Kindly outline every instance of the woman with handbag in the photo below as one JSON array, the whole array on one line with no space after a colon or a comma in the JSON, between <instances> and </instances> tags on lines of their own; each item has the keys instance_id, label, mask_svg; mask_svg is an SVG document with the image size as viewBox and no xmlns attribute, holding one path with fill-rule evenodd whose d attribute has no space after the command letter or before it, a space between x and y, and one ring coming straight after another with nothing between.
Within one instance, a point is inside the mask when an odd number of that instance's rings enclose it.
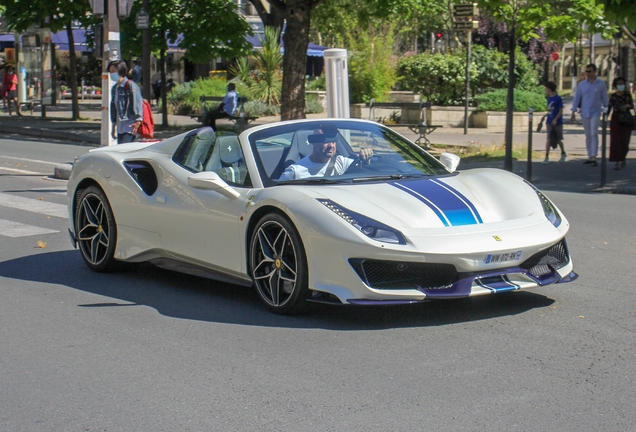
<instances>
[{"instance_id":1,"label":"woman with handbag","mask_svg":"<svg viewBox=\"0 0 636 432\"><path fill-rule=\"evenodd\" d=\"M613 82L613 87L617 90L609 97L609 112L611 113L610 128L610 151L609 160L615 163L615 170L619 170L626 166L626 156L629 150L629 145L632 131L634 124L634 117L631 112L634 108L633 100L630 93L626 88L626 80L622 77L616 77Z\"/></svg>"}]
</instances>

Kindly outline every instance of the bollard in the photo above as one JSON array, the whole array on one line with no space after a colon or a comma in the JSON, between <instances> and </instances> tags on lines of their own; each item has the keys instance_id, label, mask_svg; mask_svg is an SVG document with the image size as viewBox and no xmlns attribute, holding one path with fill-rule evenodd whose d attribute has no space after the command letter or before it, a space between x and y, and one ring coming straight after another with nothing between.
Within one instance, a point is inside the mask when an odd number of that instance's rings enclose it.
<instances>
[{"instance_id":1,"label":"bollard","mask_svg":"<svg viewBox=\"0 0 636 432\"><path fill-rule=\"evenodd\" d=\"M606 158L607 126L607 107L602 107L602 140L601 153L602 151L601 158L601 176L600 187L605 187L606 183L606 168L607 162Z\"/></svg>"},{"instance_id":2,"label":"bollard","mask_svg":"<svg viewBox=\"0 0 636 432\"><path fill-rule=\"evenodd\" d=\"M528 152L527 159L526 180L530 182L532 181L532 148L533 126L533 108L529 108L528 119L528 141L527 154Z\"/></svg>"}]
</instances>

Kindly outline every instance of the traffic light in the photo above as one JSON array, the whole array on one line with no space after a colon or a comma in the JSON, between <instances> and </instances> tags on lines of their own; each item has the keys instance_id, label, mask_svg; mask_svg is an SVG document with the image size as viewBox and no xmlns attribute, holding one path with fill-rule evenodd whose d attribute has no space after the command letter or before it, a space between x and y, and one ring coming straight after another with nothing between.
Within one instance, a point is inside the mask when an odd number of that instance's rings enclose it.
<instances>
[{"instance_id":1,"label":"traffic light","mask_svg":"<svg viewBox=\"0 0 636 432\"><path fill-rule=\"evenodd\" d=\"M440 41L443 37L443 33L441 32L436 32L435 35L435 39L436 41Z\"/></svg>"}]
</instances>

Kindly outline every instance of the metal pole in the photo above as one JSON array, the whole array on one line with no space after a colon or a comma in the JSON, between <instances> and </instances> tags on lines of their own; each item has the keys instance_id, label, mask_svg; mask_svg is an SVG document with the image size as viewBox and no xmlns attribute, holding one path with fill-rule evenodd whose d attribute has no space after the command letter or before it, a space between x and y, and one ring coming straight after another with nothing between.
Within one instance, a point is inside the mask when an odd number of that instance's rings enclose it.
<instances>
[{"instance_id":1,"label":"metal pole","mask_svg":"<svg viewBox=\"0 0 636 432\"><path fill-rule=\"evenodd\" d=\"M464 121L464 135L466 135L468 131L468 110L469 104L470 82L470 70L471 52L471 48L472 30L468 30L466 38L467 44L466 66L466 70L465 77L466 75L465 98Z\"/></svg>"},{"instance_id":2,"label":"metal pole","mask_svg":"<svg viewBox=\"0 0 636 432\"><path fill-rule=\"evenodd\" d=\"M149 100L152 100L151 87L151 79L152 75L151 68L151 39L150 28L142 30L142 84L143 88L142 91L143 97ZM151 13L150 0L143 0L143 9L150 15ZM150 24L150 17L149 22Z\"/></svg>"},{"instance_id":3,"label":"metal pole","mask_svg":"<svg viewBox=\"0 0 636 432\"><path fill-rule=\"evenodd\" d=\"M528 121L528 132L527 159L526 178L530 183L532 180L532 149L533 145L532 141L533 137L533 108L529 108Z\"/></svg>"},{"instance_id":4,"label":"metal pole","mask_svg":"<svg viewBox=\"0 0 636 432\"><path fill-rule=\"evenodd\" d=\"M119 21L117 13L117 4L115 0L108 0L107 9L107 14L104 15L103 24L103 48L102 63L103 67L102 78L102 108L101 136L100 145L104 146L116 145L117 141L111 137L112 123L110 117L110 109L111 89L114 83L109 77L108 64L111 61L120 59L120 42Z\"/></svg>"},{"instance_id":5,"label":"metal pole","mask_svg":"<svg viewBox=\"0 0 636 432\"><path fill-rule=\"evenodd\" d=\"M601 178L600 187L605 187L606 183L606 176L607 162L606 158L607 126L607 108L603 107L602 118L602 147L601 152L602 150L601 161Z\"/></svg>"}]
</instances>

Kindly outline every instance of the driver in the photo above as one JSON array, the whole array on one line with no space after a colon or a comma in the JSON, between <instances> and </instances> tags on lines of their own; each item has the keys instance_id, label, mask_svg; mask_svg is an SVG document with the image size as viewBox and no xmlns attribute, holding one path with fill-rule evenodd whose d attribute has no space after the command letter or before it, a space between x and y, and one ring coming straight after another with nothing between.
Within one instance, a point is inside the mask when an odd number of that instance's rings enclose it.
<instances>
[{"instance_id":1,"label":"driver","mask_svg":"<svg viewBox=\"0 0 636 432\"><path fill-rule=\"evenodd\" d=\"M336 155L336 143L337 131L328 131L324 134L321 130L316 133L308 136L307 142L313 146L313 150L311 154L303 158L291 165L284 171L279 180L295 180L313 177L325 177L344 174L347 170L356 160L340 155ZM362 148L357 155L357 159L361 160L363 164L369 164L374 152L370 149Z\"/></svg>"}]
</instances>

